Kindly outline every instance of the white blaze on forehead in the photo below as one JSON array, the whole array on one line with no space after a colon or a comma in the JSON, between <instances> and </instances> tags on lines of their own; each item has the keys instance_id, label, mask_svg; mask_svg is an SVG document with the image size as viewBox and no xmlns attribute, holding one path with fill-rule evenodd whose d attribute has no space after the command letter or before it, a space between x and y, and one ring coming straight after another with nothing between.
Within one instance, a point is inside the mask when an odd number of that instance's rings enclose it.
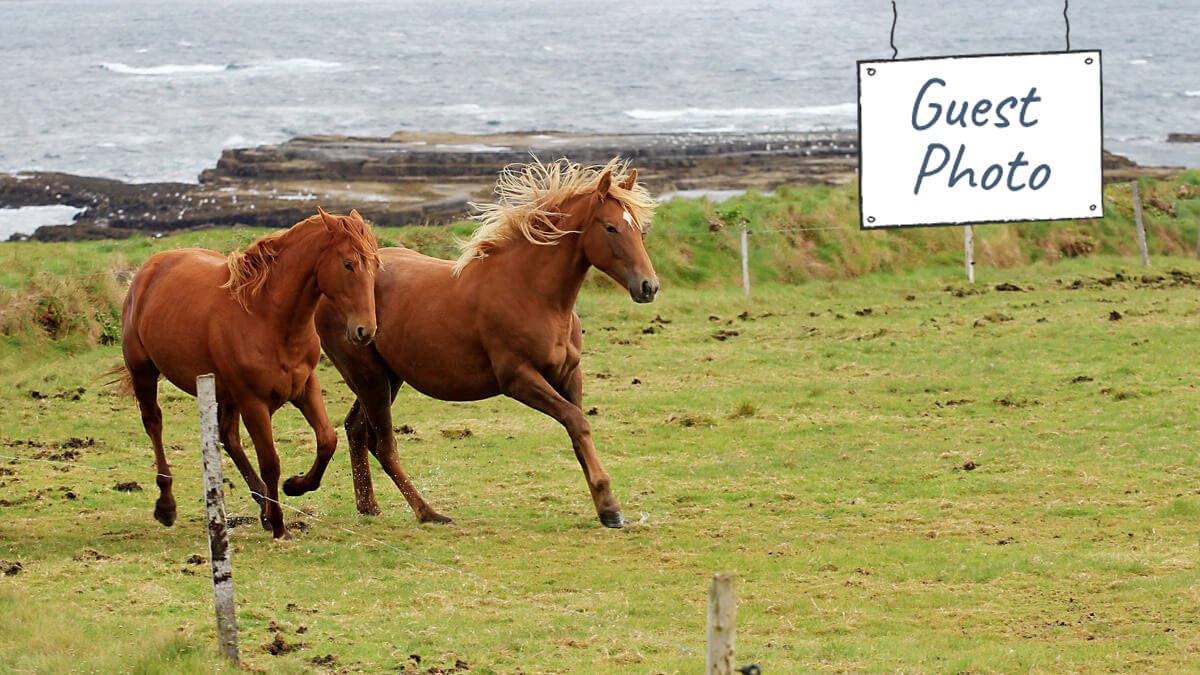
<instances>
[{"instance_id":1,"label":"white blaze on forehead","mask_svg":"<svg viewBox=\"0 0 1200 675\"><path fill-rule=\"evenodd\" d=\"M623 218L625 221L631 228L634 227L634 222L631 216L628 211L623 211Z\"/></svg>"}]
</instances>

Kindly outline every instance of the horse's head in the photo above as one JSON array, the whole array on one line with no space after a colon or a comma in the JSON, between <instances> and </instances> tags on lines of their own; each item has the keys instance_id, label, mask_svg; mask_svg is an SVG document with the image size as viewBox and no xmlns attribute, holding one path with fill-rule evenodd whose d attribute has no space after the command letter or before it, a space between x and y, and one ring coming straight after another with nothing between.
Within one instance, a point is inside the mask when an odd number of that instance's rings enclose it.
<instances>
[{"instance_id":1,"label":"horse's head","mask_svg":"<svg viewBox=\"0 0 1200 675\"><path fill-rule=\"evenodd\" d=\"M360 345L368 344L374 339L377 328L374 289L375 274L380 265L375 237L356 210L352 210L349 216L332 215L319 208L320 216L330 236L317 268L317 283L321 292L347 320L346 337L351 344Z\"/></svg>"},{"instance_id":2,"label":"horse's head","mask_svg":"<svg viewBox=\"0 0 1200 675\"><path fill-rule=\"evenodd\" d=\"M599 179L595 192L590 201L591 211L581 228L582 247L588 262L628 289L633 301L640 303L652 302L659 288L659 282L644 245L644 239L648 223L638 223L618 196L623 193L630 193L634 190L637 172L633 170L625 179L614 185L611 170L606 170Z\"/></svg>"}]
</instances>

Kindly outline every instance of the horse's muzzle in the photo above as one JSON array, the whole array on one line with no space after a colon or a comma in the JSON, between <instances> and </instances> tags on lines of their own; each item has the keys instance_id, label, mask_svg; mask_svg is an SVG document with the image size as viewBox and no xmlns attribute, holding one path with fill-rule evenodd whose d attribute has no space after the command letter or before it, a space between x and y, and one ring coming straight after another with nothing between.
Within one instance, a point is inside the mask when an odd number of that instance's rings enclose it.
<instances>
[{"instance_id":1,"label":"horse's muzzle","mask_svg":"<svg viewBox=\"0 0 1200 675\"><path fill-rule=\"evenodd\" d=\"M629 284L628 289L633 300L638 303L648 303L653 301L660 287L657 279L651 279L643 278Z\"/></svg>"}]
</instances>

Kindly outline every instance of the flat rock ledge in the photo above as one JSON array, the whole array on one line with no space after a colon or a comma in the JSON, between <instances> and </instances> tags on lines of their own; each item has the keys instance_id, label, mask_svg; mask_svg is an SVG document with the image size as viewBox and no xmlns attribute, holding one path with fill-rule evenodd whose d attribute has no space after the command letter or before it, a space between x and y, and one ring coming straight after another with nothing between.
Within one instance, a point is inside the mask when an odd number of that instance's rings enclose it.
<instances>
[{"instance_id":1,"label":"flat rock ledge","mask_svg":"<svg viewBox=\"0 0 1200 675\"><path fill-rule=\"evenodd\" d=\"M0 208L63 204L85 209L72 224L40 227L31 238L45 241L127 237L134 233L158 233L217 226L287 227L314 213L317 205L340 213L356 207L371 221L382 225L441 224L466 216L471 200L488 200L498 171L510 164L529 162L532 156L547 161L563 157L586 164L602 164L617 155L631 160L654 193L696 190L769 190L784 184L843 184L853 180L857 169L857 137L852 131L803 133L580 134L557 132L531 132L483 135L398 133L386 138L307 136L277 144L225 151L214 168L203 171L197 183L126 183L110 179L44 172L0 174ZM1175 169L1147 169L1118 156L1105 153L1105 180L1123 180L1139 175L1170 175Z\"/></svg>"}]
</instances>

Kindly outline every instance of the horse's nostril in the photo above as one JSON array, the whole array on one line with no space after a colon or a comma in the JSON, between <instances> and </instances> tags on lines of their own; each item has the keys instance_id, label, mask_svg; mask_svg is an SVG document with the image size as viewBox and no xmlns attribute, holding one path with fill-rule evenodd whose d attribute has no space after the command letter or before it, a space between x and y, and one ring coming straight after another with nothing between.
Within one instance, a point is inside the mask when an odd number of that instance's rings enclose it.
<instances>
[{"instance_id":1,"label":"horse's nostril","mask_svg":"<svg viewBox=\"0 0 1200 675\"><path fill-rule=\"evenodd\" d=\"M366 334L366 329L362 326L358 326L356 330L357 335L360 339L364 338Z\"/></svg>"},{"instance_id":2,"label":"horse's nostril","mask_svg":"<svg viewBox=\"0 0 1200 675\"><path fill-rule=\"evenodd\" d=\"M643 297L652 295L654 293L654 289L649 280L644 280L642 284L642 293Z\"/></svg>"}]
</instances>

